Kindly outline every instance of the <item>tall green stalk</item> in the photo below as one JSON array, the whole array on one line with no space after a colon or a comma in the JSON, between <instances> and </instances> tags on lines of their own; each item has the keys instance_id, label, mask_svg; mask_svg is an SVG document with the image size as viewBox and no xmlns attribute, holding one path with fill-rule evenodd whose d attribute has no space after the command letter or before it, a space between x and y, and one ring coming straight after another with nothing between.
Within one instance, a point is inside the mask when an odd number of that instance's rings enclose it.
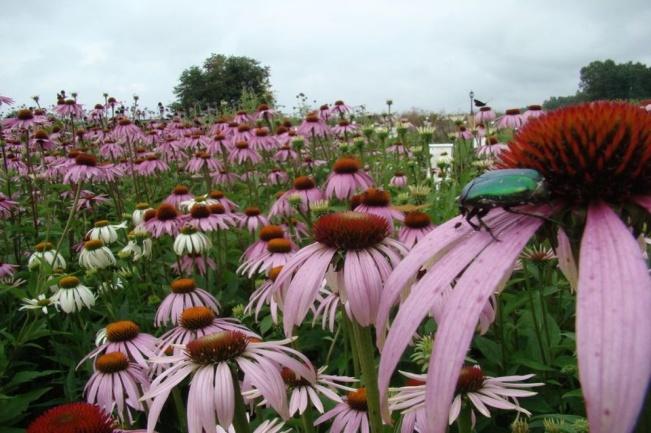
<instances>
[{"instance_id":1,"label":"tall green stalk","mask_svg":"<svg viewBox=\"0 0 651 433\"><path fill-rule=\"evenodd\" d=\"M371 331L371 327L363 327L353 320L351 320L353 331L357 344L354 348L359 358L360 367L364 386L366 387L368 414L371 431L371 433L382 433L382 423L380 411L379 391L377 377L377 365L375 357L375 348Z\"/></svg>"}]
</instances>

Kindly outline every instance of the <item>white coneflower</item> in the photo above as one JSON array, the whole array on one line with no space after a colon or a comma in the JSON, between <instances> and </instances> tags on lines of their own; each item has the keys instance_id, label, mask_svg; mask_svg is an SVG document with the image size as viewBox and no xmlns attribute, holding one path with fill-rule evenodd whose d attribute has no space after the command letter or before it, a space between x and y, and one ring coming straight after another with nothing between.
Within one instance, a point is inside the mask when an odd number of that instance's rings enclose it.
<instances>
[{"instance_id":1,"label":"white coneflower","mask_svg":"<svg viewBox=\"0 0 651 433\"><path fill-rule=\"evenodd\" d=\"M180 231L180 233L175 238L173 247L176 254L180 256L187 254L203 254L208 249L212 247L212 244L209 238L204 234L197 231L193 226L184 226Z\"/></svg>"},{"instance_id":2,"label":"white coneflower","mask_svg":"<svg viewBox=\"0 0 651 433\"><path fill-rule=\"evenodd\" d=\"M143 222L144 218L144 214L149 210L153 210L154 209L150 207L148 203L141 202L136 204L136 209L133 211L132 216L132 221L135 227L139 225Z\"/></svg>"},{"instance_id":3,"label":"white coneflower","mask_svg":"<svg viewBox=\"0 0 651 433\"><path fill-rule=\"evenodd\" d=\"M90 240L84 243L84 246L80 253L79 260L79 265L83 268L92 270L105 268L116 264L116 260L113 255L110 249L107 248L101 240L97 239L93 240Z\"/></svg>"},{"instance_id":4,"label":"white coneflower","mask_svg":"<svg viewBox=\"0 0 651 433\"><path fill-rule=\"evenodd\" d=\"M28 261L28 266L29 270L37 269L43 261L54 270L60 269L65 270L67 265L65 260L61 254L57 254L51 242L45 241L35 245L35 252L30 257Z\"/></svg>"},{"instance_id":5,"label":"white coneflower","mask_svg":"<svg viewBox=\"0 0 651 433\"><path fill-rule=\"evenodd\" d=\"M56 307L56 303L52 301L52 299L47 297L43 294L39 294L36 298L31 299L27 298L23 298L21 307L19 307L19 310L40 310L44 314L48 314L48 307Z\"/></svg>"},{"instance_id":6,"label":"white coneflower","mask_svg":"<svg viewBox=\"0 0 651 433\"><path fill-rule=\"evenodd\" d=\"M71 313L76 312L85 307L90 309L95 303L95 297L89 288L83 285L77 277L73 276L65 276L60 279L58 284L59 290L51 297L51 301L56 302L65 313Z\"/></svg>"},{"instance_id":7,"label":"white coneflower","mask_svg":"<svg viewBox=\"0 0 651 433\"><path fill-rule=\"evenodd\" d=\"M122 258L132 257L133 261L138 261L143 258L149 258L152 254L152 246L153 244L150 236L148 232L141 228L137 227L127 235L129 239L127 245L117 254Z\"/></svg>"},{"instance_id":8,"label":"white coneflower","mask_svg":"<svg viewBox=\"0 0 651 433\"><path fill-rule=\"evenodd\" d=\"M118 234L117 230L126 228L126 222L121 223L116 225L112 225L106 220L100 220L95 223L93 228L87 232L87 238L91 240L99 239L106 245L116 242L118 239Z\"/></svg>"}]
</instances>

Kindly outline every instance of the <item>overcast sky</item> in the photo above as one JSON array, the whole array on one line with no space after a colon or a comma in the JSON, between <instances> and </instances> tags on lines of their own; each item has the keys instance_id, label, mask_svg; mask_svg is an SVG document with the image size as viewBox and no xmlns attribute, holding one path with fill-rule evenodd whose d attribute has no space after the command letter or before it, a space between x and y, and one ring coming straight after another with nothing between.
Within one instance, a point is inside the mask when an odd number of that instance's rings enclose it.
<instances>
[{"instance_id":1,"label":"overcast sky","mask_svg":"<svg viewBox=\"0 0 651 433\"><path fill-rule=\"evenodd\" d=\"M173 89L183 69L200 64L212 53L250 56L271 67L271 80L278 102L290 111L300 91L320 103L342 99L353 105L365 104L371 110L382 110L388 97L400 111L411 107L450 112L468 109L468 91L474 90L476 97L500 109L541 102L550 95L567 95L576 92L580 67L593 60L611 58L617 61L638 61L651 65L651 0L518 1L514 0L448 1L308 1L263 0L259 1L161 1L130 0L94 1L3 1L0 17L0 95L11 96L19 103L30 103L29 97L38 94L47 105L54 102L57 90L77 91L82 102L89 105L103 101L103 91L127 101L135 92L147 106L174 101Z\"/></svg>"}]
</instances>

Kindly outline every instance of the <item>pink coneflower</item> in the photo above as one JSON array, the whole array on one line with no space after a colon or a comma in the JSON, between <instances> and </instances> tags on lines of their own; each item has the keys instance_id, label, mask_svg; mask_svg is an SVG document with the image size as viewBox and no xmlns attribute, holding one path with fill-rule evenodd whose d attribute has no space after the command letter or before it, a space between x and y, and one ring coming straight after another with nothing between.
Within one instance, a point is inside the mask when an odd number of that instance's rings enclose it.
<instances>
[{"instance_id":1,"label":"pink coneflower","mask_svg":"<svg viewBox=\"0 0 651 433\"><path fill-rule=\"evenodd\" d=\"M392 153L396 155L412 156L411 155L411 151L402 143L398 141L386 148L387 153Z\"/></svg>"},{"instance_id":2,"label":"pink coneflower","mask_svg":"<svg viewBox=\"0 0 651 433\"><path fill-rule=\"evenodd\" d=\"M93 109L89 112L89 116L93 119L100 119L104 117L106 113L106 108L101 104L96 104Z\"/></svg>"},{"instance_id":3,"label":"pink coneflower","mask_svg":"<svg viewBox=\"0 0 651 433\"><path fill-rule=\"evenodd\" d=\"M505 410L513 410L528 415L532 415L529 411L519 406L517 398L535 396L537 393L526 389L545 385L541 383L521 383L535 376L533 374L516 376L494 377L485 377L479 365L462 367L461 373L457 381L454 400L449 410L448 421L450 425L459 417L463 405L470 405L472 424L475 425L475 409L486 417L490 417L489 407ZM427 374L403 373L410 381L408 386L392 389L398 393L388 401L392 410L402 410L407 413L414 412L416 424L422 428L426 426L427 418L425 411L426 389Z\"/></svg>"},{"instance_id":4,"label":"pink coneflower","mask_svg":"<svg viewBox=\"0 0 651 433\"><path fill-rule=\"evenodd\" d=\"M153 176L169 170L168 164L164 161L160 160L158 156L154 155L148 155L147 157L135 166L135 170L142 176Z\"/></svg>"},{"instance_id":5,"label":"pink coneflower","mask_svg":"<svg viewBox=\"0 0 651 433\"><path fill-rule=\"evenodd\" d=\"M508 149L508 145L498 142L497 137L490 137L486 140L486 144L477 148L476 151L477 156L482 157L499 157L500 153Z\"/></svg>"},{"instance_id":6,"label":"pink coneflower","mask_svg":"<svg viewBox=\"0 0 651 433\"><path fill-rule=\"evenodd\" d=\"M16 117L12 118L5 119L3 122L3 127L11 130L15 130L28 129L41 123L38 119L36 119L32 110L28 109L21 109L16 113Z\"/></svg>"},{"instance_id":7,"label":"pink coneflower","mask_svg":"<svg viewBox=\"0 0 651 433\"><path fill-rule=\"evenodd\" d=\"M418 211L413 211L406 214L404 218L404 226L399 231L398 236L398 240L404 244L408 249L412 249L418 242L418 241L424 237L436 227L431 222L430 218L426 213Z\"/></svg>"},{"instance_id":8,"label":"pink coneflower","mask_svg":"<svg viewBox=\"0 0 651 433\"><path fill-rule=\"evenodd\" d=\"M228 139L224 133L219 132L214 135L212 139L207 143L205 147L208 152L212 155L216 155L224 153L229 148L229 144Z\"/></svg>"},{"instance_id":9,"label":"pink coneflower","mask_svg":"<svg viewBox=\"0 0 651 433\"><path fill-rule=\"evenodd\" d=\"M67 99L62 102L64 103L57 104L54 110L56 113L63 117L77 117L79 118L83 116L83 108L82 104L78 104L76 100L72 99Z\"/></svg>"},{"instance_id":10,"label":"pink coneflower","mask_svg":"<svg viewBox=\"0 0 651 433\"><path fill-rule=\"evenodd\" d=\"M530 105L522 116L525 122L530 120L541 116L545 114L545 113L540 105Z\"/></svg>"},{"instance_id":11,"label":"pink coneflower","mask_svg":"<svg viewBox=\"0 0 651 433\"><path fill-rule=\"evenodd\" d=\"M55 147L55 143L49 139L49 134L43 129L37 129L32 135L30 140L32 144L42 150L51 150Z\"/></svg>"},{"instance_id":12,"label":"pink coneflower","mask_svg":"<svg viewBox=\"0 0 651 433\"><path fill-rule=\"evenodd\" d=\"M383 284L406 250L402 244L388 237L389 228L385 219L376 215L353 212L345 212L326 215L320 218L314 225L313 231L316 242L298 251L284 267L275 284L277 288L290 281L285 293L280 293L283 301L285 335L292 335L294 325L300 325L317 296L327 271L332 268L340 273L342 284L338 288L342 296L349 304L352 318L363 326L369 326L376 316Z\"/></svg>"},{"instance_id":13,"label":"pink coneflower","mask_svg":"<svg viewBox=\"0 0 651 433\"><path fill-rule=\"evenodd\" d=\"M239 123L237 124L245 123L249 122L251 119L249 115L246 111L238 111L233 118L233 121Z\"/></svg>"},{"instance_id":14,"label":"pink coneflower","mask_svg":"<svg viewBox=\"0 0 651 433\"><path fill-rule=\"evenodd\" d=\"M148 431L152 432L171 390L188 376L192 374L187 405L189 433L200 433L214 430L216 423L227 429L232 424L236 398L242 398L235 394L234 379L229 363L245 374L243 378L260 391L265 400L283 417L288 417L287 401L283 381L277 365L290 368L311 382L315 382L315 373L309 361L301 354L285 346L290 340L274 342L258 342L239 332L220 332L202 337L187 344L185 352L176 355L157 358L152 361L172 365L153 381L149 392L144 398L153 398L153 403L148 416Z\"/></svg>"},{"instance_id":15,"label":"pink coneflower","mask_svg":"<svg viewBox=\"0 0 651 433\"><path fill-rule=\"evenodd\" d=\"M215 313L219 313L220 306L218 301L209 293L203 289L197 287L195 281L189 278L180 278L170 282L170 292L160 304L155 315L154 324L157 327L165 326L168 322L174 325L178 324L178 319L181 313L187 308L199 306L204 306L212 309Z\"/></svg>"},{"instance_id":16,"label":"pink coneflower","mask_svg":"<svg viewBox=\"0 0 651 433\"><path fill-rule=\"evenodd\" d=\"M106 179L105 172L102 168L97 166L97 160L95 156L87 153L79 153L75 158L75 164L68 167L63 179L64 183L76 184L82 182L90 182L103 181Z\"/></svg>"},{"instance_id":17,"label":"pink coneflower","mask_svg":"<svg viewBox=\"0 0 651 433\"><path fill-rule=\"evenodd\" d=\"M6 218L10 217L14 209L16 209L18 202L12 200L8 197L2 193L0 193L0 218L6 219Z\"/></svg>"},{"instance_id":18,"label":"pink coneflower","mask_svg":"<svg viewBox=\"0 0 651 433\"><path fill-rule=\"evenodd\" d=\"M472 132L468 130L465 126L459 126L456 135L457 138L461 140L472 140L473 138Z\"/></svg>"},{"instance_id":19,"label":"pink coneflower","mask_svg":"<svg viewBox=\"0 0 651 433\"><path fill-rule=\"evenodd\" d=\"M298 159L299 156L297 152L292 149L290 145L284 145L274 154L273 158L277 161L281 162L285 162Z\"/></svg>"},{"instance_id":20,"label":"pink coneflower","mask_svg":"<svg viewBox=\"0 0 651 433\"><path fill-rule=\"evenodd\" d=\"M0 279L3 279L9 277L13 277L15 270L19 267L16 265L5 263L0 262Z\"/></svg>"},{"instance_id":21,"label":"pink coneflower","mask_svg":"<svg viewBox=\"0 0 651 433\"><path fill-rule=\"evenodd\" d=\"M278 143L275 137L271 136L268 128L264 127L260 127L255 129L253 134L249 141L251 148L257 151L265 150L269 151L277 147Z\"/></svg>"},{"instance_id":22,"label":"pink coneflower","mask_svg":"<svg viewBox=\"0 0 651 433\"><path fill-rule=\"evenodd\" d=\"M0 106L3 105L11 105L15 102L14 101L12 98L5 96L0 95Z\"/></svg>"},{"instance_id":23,"label":"pink coneflower","mask_svg":"<svg viewBox=\"0 0 651 433\"><path fill-rule=\"evenodd\" d=\"M304 137L308 139L315 137L327 137L330 133L330 129L323 119L322 119L315 113L313 112L308 114L301 124L297 129L297 132Z\"/></svg>"},{"instance_id":24,"label":"pink coneflower","mask_svg":"<svg viewBox=\"0 0 651 433\"><path fill-rule=\"evenodd\" d=\"M225 169L223 169L211 174L211 178L214 183L218 185L226 186L234 184L238 180L241 178L235 173L230 172Z\"/></svg>"},{"instance_id":25,"label":"pink coneflower","mask_svg":"<svg viewBox=\"0 0 651 433\"><path fill-rule=\"evenodd\" d=\"M334 104L330 111L331 114L336 115L342 116L347 113L351 112L351 107L340 100L336 100Z\"/></svg>"},{"instance_id":26,"label":"pink coneflower","mask_svg":"<svg viewBox=\"0 0 651 433\"><path fill-rule=\"evenodd\" d=\"M108 201L108 196L105 194L96 194L91 191L85 190L80 191L80 197L76 206L76 211L86 210L91 211L95 209L99 205Z\"/></svg>"},{"instance_id":27,"label":"pink coneflower","mask_svg":"<svg viewBox=\"0 0 651 433\"><path fill-rule=\"evenodd\" d=\"M359 129L358 125L357 125L346 120L342 119L337 124L337 125L332 128L332 132L337 135L340 136L352 135L356 133Z\"/></svg>"},{"instance_id":28,"label":"pink coneflower","mask_svg":"<svg viewBox=\"0 0 651 433\"><path fill-rule=\"evenodd\" d=\"M524 124L525 120L519 109L508 109L503 116L497 119L496 126L497 128L502 129L508 128L513 129L518 129Z\"/></svg>"},{"instance_id":29,"label":"pink coneflower","mask_svg":"<svg viewBox=\"0 0 651 433\"><path fill-rule=\"evenodd\" d=\"M241 333L252 338L260 338L259 336L241 324L236 319L228 318L218 318L213 310L205 306L200 305L186 308L182 311L178 317L177 324L174 328L163 334L160 338L159 347L163 353L170 347L173 347L173 354L180 354L184 346L191 341L204 336L224 331Z\"/></svg>"},{"instance_id":30,"label":"pink coneflower","mask_svg":"<svg viewBox=\"0 0 651 433\"><path fill-rule=\"evenodd\" d=\"M328 177L324 186L324 191L326 198L330 199L335 197L342 201L348 199L357 191L363 189L367 189L373 186L373 180L368 174L361 170L361 163L355 157L340 157L334 164L332 169L333 171Z\"/></svg>"},{"instance_id":31,"label":"pink coneflower","mask_svg":"<svg viewBox=\"0 0 651 433\"><path fill-rule=\"evenodd\" d=\"M269 105L265 103L262 103L257 107L256 112L256 119L263 120L269 120L273 117L275 116L275 111L269 107Z\"/></svg>"},{"instance_id":32,"label":"pink coneflower","mask_svg":"<svg viewBox=\"0 0 651 433\"><path fill-rule=\"evenodd\" d=\"M97 347L83 358L78 365L79 366L88 359L94 359L101 354L113 352L121 352L125 354L131 362L135 362L148 371L149 367L147 360L156 355L158 340L151 335L145 333L141 333L138 325L132 321L128 320L123 320L110 323L98 332L96 340Z\"/></svg>"},{"instance_id":33,"label":"pink coneflower","mask_svg":"<svg viewBox=\"0 0 651 433\"><path fill-rule=\"evenodd\" d=\"M248 142L251 140L254 134L251 128L248 124L239 124L236 128L232 129L232 142L236 143L241 141Z\"/></svg>"},{"instance_id":34,"label":"pink coneflower","mask_svg":"<svg viewBox=\"0 0 651 433\"><path fill-rule=\"evenodd\" d=\"M638 220L651 212L651 134L651 117L637 107L624 103L597 102L556 110L526 124L501 156L503 168L527 168L537 170L546 180L548 203L526 206L526 212L573 224L574 245L580 245L580 251L572 252L572 247L559 249L557 253L572 254L579 258L576 323L579 374L591 431L596 433L615 432L630 433L644 400L651 371L651 286L651 278L636 239L627 224L642 230ZM475 231L459 216L440 226L419 242L388 279L376 322L380 344L390 310L410 280L427 264L425 273L400 308L385 344L380 366L380 390L385 390L392 372L409 340L441 291L454 282L454 289L439 320L427 381L428 432L439 433L445 430L445 418L453 397L458 375L483 307L508 277L521 250L542 224L544 219L494 209L483 219L496 238L485 230ZM642 217L626 212L623 220L614 209L634 208ZM572 221L570 215L585 214L585 221Z\"/></svg>"},{"instance_id":35,"label":"pink coneflower","mask_svg":"<svg viewBox=\"0 0 651 433\"><path fill-rule=\"evenodd\" d=\"M181 275L192 276L196 272L203 276L207 274L208 270L215 270L217 267L215 261L208 256L204 255L184 255L170 266L175 275Z\"/></svg>"},{"instance_id":36,"label":"pink coneflower","mask_svg":"<svg viewBox=\"0 0 651 433\"><path fill-rule=\"evenodd\" d=\"M221 163L218 161L212 158L208 152L202 151L194 154L193 158L189 160L184 169L191 173L199 173L204 170L208 170L210 172L222 169L221 168Z\"/></svg>"},{"instance_id":37,"label":"pink coneflower","mask_svg":"<svg viewBox=\"0 0 651 433\"><path fill-rule=\"evenodd\" d=\"M329 431L332 433L338 433L342 431L349 433L369 433L370 431L368 412L368 405L367 401L366 388L362 387L348 393L344 402L338 404L332 409L321 416L314 421L315 426L334 418Z\"/></svg>"},{"instance_id":38,"label":"pink coneflower","mask_svg":"<svg viewBox=\"0 0 651 433\"><path fill-rule=\"evenodd\" d=\"M261 285L253 291L250 296L249 301L244 310L244 313L248 315L254 312L254 317L257 322L260 311L266 305L268 304L273 323L276 324L278 316L278 308L279 306L274 296L274 289L273 285L283 266L281 266L270 269L267 273L267 277Z\"/></svg>"},{"instance_id":39,"label":"pink coneflower","mask_svg":"<svg viewBox=\"0 0 651 433\"><path fill-rule=\"evenodd\" d=\"M488 106L483 106L485 107L480 107L479 111L475 115L475 123L481 123L486 124L496 119L496 113L492 109L492 108Z\"/></svg>"},{"instance_id":40,"label":"pink coneflower","mask_svg":"<svg viewBox=\"0 0 651 433\"><path fill-rule=\"evenodd\" d=\"M77 402L56 406L48 410L33 421L27 428L26 433L114 433L114 422L109 415L98 406L83 402Z\"/></svg>"},{"instance_id":41,"label":"pink coneflower","mask_svg":"<svg viewBox=\"0 0 651 433\"><path fill-rule=\"evenodd\" d=\"M194 196L190 192L189 188L184 185L177 185L173 190L171 194L165 199L165 203L170 204L177 208L180 208L182 202L194 199Z\"/></svg>"},{"instance_id":42,"label":"pink coneflower","mask_svg":"<svg viewBox=\"0 0 651 433\"><path fill-rule=\"evenodd\" d=\"M407 186L408 180L408 179L405 173L401 171L396 171L391 179L390 178L389 184L397 188L403 188Z\"/></svg>"},{"instance_id":43,"label":"pink coneflower","mask_svg":"<svg viewBox=\"0 0 651 433\"><path fill-rule=\"evenodd\" d=\"M87 402L98 406L107 413L111 414L115 413L122 422L127 421L131 424L135 421L131 410L145 412L145 407L140 399L149 389L149 382L145 370L138 364L131 362L123 352L108 352L97 357L94 364L94 372L84 388L84 394Z\"/></svg>"},{"instance_id":44,"label":"pink coneflower","mask_svg":"<svg viewBox=\"0 0 651 433\"><path fill-rule=\"evenodd\" d=\"M241 258L242 263L256 260L266 252L266 244L272 239L281 238L285 238L286 236L285 232L282 227L275 225L265 225L260 230L258 236L259 239L249 246L244 252Z\"/></svg>"},{"instance_id":45,"label":"pink coneflower","mask_svg":"<svg viewBox=\"0 0 651 433\"><path fill-rule=\"evenodd\" d=\"M208 205L217 204L221 204L225 209L227 213L234 212L239 206L235 203L227 198L223 192L218 190L212 190L206 198L206 202Z\"/></svg>"},{"instance_id":46,"label":"pink coneflower","mask_svg":"<svg viewBox=\"0 0 651 433\"><path fill-rule=\"evenodd\" d=\"M260 208L255 207L249 207L244 210L244 214L240 216L240 219L237 225L241 228L246 228L250 233L254 233L256 231L261 227L269 224L268 218L261 214Z\"/></svg>"},{"instance_id":47,"label":"pink coneflower","mask_svg":"<svg viewBox=\"0 0 651 433\"><path fill-rule=\"evenodd\" d=\"M176 236L184 222L184 220L173 205L168 203L162 203L156 210L152 218L147 219L147 212L145 216L144 228L155 238L158 238L166 234L172 236Z\"/></svg>"},{"instance_id":48,"label":"pink coneflower","mask_svg":"<svg viewBox=\"0 0 651 433\"><path fill-rule=\"evenodd\" d=\"M287 198L294 196L300 197L302 211L305 212L309 210L312 203L323 199L323 195L320 190L316 186L316 184L313 178L308 176L300 176L295 178L293 184L293 188L283 194Z\"/></svg>"},{"instance_id":49,"label":"pink coneflower","mask_svg":"<svg viewBox=\"0 0 651 433\"><path fill-rule=\"evenodd\" d=\"M283 266L287 263L299 248L290 240L285 238L276 238L269 240L266 244L266 251L262 253L259 257L249 261L245 261L236 271L240 274L245 274L251 279L255 273L263 273L273 268Z\"/></svg>"},{"instance_id":50,"label":"pink coneflower","mask_svg":"<svg viewBox=\"0 0 651 433\"><path fill-rule=\"evenodd\" d=\"M397 210L393 209L390 205L390 194L386 191L374 188L370 188L360 195L360 204L353 209L356 212L371 214L376 215L386 220L390 231L393 231L394 225L392 220L402 221L404 218L403 214Z\"/></svg>"},{"instance_id":51,"label":"pink coneflower","mask_svg":"<svg viewBox=\"0 0 651 433\"><path fill-rule=\"evenodd\" d=\"M244 164L246 161L252 164L256 164L263 160L262 158L257 152L250 148L248 142L244 141L239 141L235 143L235 147L230 154L228 159L229 163Z\"/></svg>"},{"instance_id":52,"label":"pink coneflower","mask_svg":"<svg viewBox=\"0 0 651 433\"><path fill-rule=\"evenodd\" d=\"M276 185L285 184L289 179L287 172L277 168L273 168L267 176L267 182L271 185Z\"/></svg>"},{"instance_id":53,"label":"pink coneflower","mask_svg":"<svg viewBox=\"0 0 651 433\"><path fill-rule=\"evenodd\" d=\"M117 124L113 130L113 134L116 139L131 140L137 139L143 136L142 132L139 127L134 124L127 118L122 118L118 119Z\"/></svg>"},{"instance_id":54,"label":"pink coneflower","mask_svg":"<svg viewBox=\"0 0 651 433\"><path fill-rule=\"evenodd\" d=\"M485 125L483 123L479 123L478 125L477 123L475 130L473 131L476 135L477 137L482 138L480 137L485 137L487 132Z\"/></svg>"},{"instance_id":55,"label":"pink coneflower","mask_svg":"<svg viewBox=\"0 0 651 433\"><path fill-rule=\"evenodd\" d=\"M189 214L190 218L187 219L187 223L192 225L198 229L207 232L217 230L227 230L231 227L236 225L235 215L226 213L225 207L218 203L207 205L196 204L192 207Z\"/></svg>"}]
</instances>

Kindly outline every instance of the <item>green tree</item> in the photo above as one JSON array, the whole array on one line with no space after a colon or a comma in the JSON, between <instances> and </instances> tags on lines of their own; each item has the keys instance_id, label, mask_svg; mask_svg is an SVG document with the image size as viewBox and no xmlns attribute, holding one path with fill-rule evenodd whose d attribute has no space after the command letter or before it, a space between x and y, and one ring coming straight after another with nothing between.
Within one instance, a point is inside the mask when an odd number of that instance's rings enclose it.
<instances>
[{"instance_id":1,"label":"green tree","mask_svg":"<svg viewBox=\"0 0 651 433\"><path fill-rule=\"evenodd\" d=\"M552 97L544 102L544 108L551 109L586 101L601 100L637 100L651 97L651 68L639 62L616 63L610 59L603 61L594 61L580 69L580 81L576 95Z\"/></svg>"},{"instance_id":2,"label":"green tree","mask_svg":"<svg viewBox=\"0 0 651 433\"><path fill-rule=\"evenodd\" d=\"M187 109L195 107L204 108L211 106L220 106L224 104L234 108L238 105L243 93L252 94L270 103L272 98L269 78L270 71L268 66L262 66L257 60L242 56L226 56L219 54L213 54L204 61L203 67L192 66L182 72L178 84L173 90L178 99L177 106Z\"/></svg>"}]
</instances>

